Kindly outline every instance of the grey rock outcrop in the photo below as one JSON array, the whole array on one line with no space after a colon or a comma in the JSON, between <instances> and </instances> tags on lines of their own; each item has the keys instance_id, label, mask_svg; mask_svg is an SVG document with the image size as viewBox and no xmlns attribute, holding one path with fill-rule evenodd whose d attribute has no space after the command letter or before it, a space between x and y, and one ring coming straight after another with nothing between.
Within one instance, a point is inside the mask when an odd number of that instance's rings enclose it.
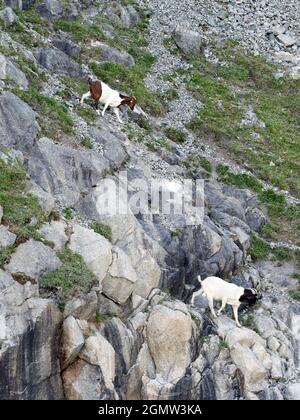
<instances>
[{"instance_id":1,"label":"grey rock outcrop","mask_svg":"<svg viewBox=\"0 0 300 420\"><path fill-rule=\"evenodd\" d=\"M99 59L105 61L117 63L126 66L130 67L134 66L135 62L134 58L129 54L123 51L118 50L118 49L105 44L99 41L95 41L91 43L91 47L95 47L100 50L100 55Z\"/></svg>"},{"instance_id":2,"label":"grey rock outcrop","mask_svg":"<svg viewBox=\"0 0 300 420\"><path fill-rule=\"evenodd\" d=\"M68 238L65 232L67 225L62 221L51 221L53 222L43 225L39 230L39 232L46 240L54 243L54 247L55 251L62 251L65 245L68 240Z\"/></svg>"},{"instance_id":3,"label":"grey rock outcrop","mask_svg":"<svg viewBox=\"0 0 300 420\"><path fill-rule=\"evenodd\" d=\"M92 230L83 227L79 225L75 225L73 228L73 233L70 239L69 246L72 251L82 256L89 269L95 274L100 286L105 277L112 262L112 249L111 245L107 239Z\"/></svg>"},{"instance_id":4,"label":"grey rock outcrop","mask_svg":"<svg viewBox=\"0 0 300 420\"><path fill-rule=\"evenodd\" d=\"M46 138L42 138L37 143L33 154L28 163L28 170L33 180L45 191L60 199L66 206L74 206L81 197L88 193L90 189L97 184L107 171L109 171L113 166L109 161L100 155L98 155L91 151L80 150L75 150L70 147L55 144L54 142Z\"/></svg>"},{"instance_id":5,"label":"grey rock outcrop","mask_svg":"<svg viewBox=\"0 0 300 420\"><path fill-rule=\"evenodd\" d=\"M9 231L7 227L1 225L0 228L0 249L14 244L16 239L16 235Z\"/></svg>"},{"instance_id":6,"label":"grey rock outcrop","mask_svg":"<svg viewBox=\"0 0 300 420\"><path fill-rule=\"evenodd\" d=\"M10 7L6 7L6 8L0 11L0 20L2 20L6 26L11 26L19 20L18 17Z\"/></svg>"},{"instance_id":7,"label":"grey rock outcrop","mask_svg":"<svg viewBox=\"0 0 300 420\"><path fill-rule=\"evenodd\" d=\"M184 54L190 55L194 54L195 55L201 55L203 52L204 42L203 38L200 33L194 31L189 29L182 25L178 25L175 29L172 35L179 49L183 51Z\"/></svg>"},{"instance_id":8,"label":"grey rock outcrop","mask_svg":"<svg viewBox=\"0 0 300 420\"><path fill-rule=\"evenodd\" d=\"M63 325L62 341L61 362L61 366L64 370L68 365L72 364L77 357L79 353L84 345L84 336L80 329L76 320L73 316L69 316L64 320Z\"/></svg>"},{"instance_id":9,"label":"grey rock outcrop","mask_svg":"<svg viewBox=\"0 0 300 420\"><path fill-rule=\"evenodd\" d=\"M36 121L36 114L28 105L15 95L9 92L4 92L0 97L0 145L6 147L14 148L26 152L30 152L39 129L39 127Z\"/></svg>"},{"instance_id":10,"label":"grey rock outcrop","mask_svg":"<svg viewBox=\"0 0 300 420\"><path fill-rule=\"evenodd\" d=\"M55 270L61 266L61 262L54 252L50 247L46 246L40 242L31 239L23 244L19 245L15 252L13 254L8 265L6 266L6 270L13 275L14 278L23 283L29 280L33 282L37 280L42 275Z\"/></svg>"},{"instance_id":11,"label":"grey rock outcrop","mask_svg":"<svg viewBox=\"0 0 300 420\"><path fill-rule=\"evenodd\" d=\"M84 78L84 73L82 67L65 53L59 49L47 48L42 47L35 49L34 53L37 61L43 68L47 69L50 73L54 73L60 75L64 75L73 77L78 78Z\"/></svg>"},{"instance_id":12,"label":"grey rock outcrop","mask_svg":"<svg viewBox=\"0 0 300 420\"><path fill-rule=\"evenodd\" d=\"M52 301L38 298L36 286L28 284L22 285L17 282L8 274L0 270L0 305L1 309L0 320L0 337L1 341L0 360L1 375L0 380L0 400L6 400L31 399L36 400L63 399L63 394L59 361L59 333L61 321L61 314Z\"/></svg>"}]
</instances>

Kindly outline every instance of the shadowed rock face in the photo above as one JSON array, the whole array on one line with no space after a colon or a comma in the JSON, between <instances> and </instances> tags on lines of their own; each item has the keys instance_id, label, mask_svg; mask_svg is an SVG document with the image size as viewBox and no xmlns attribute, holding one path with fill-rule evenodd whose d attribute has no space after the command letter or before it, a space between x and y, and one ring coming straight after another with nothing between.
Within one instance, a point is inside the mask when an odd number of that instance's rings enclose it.
<instances>
[{"instance_id":1,"label":"shadowed rock face","mask_svg":"<svg viewBox=\"0 0 300 420\"><path fill-rule=\"evenodd\" d=\"M30 152L33 146L39 127L36 121L36 113L24 102L19 98L10 92L4 92L0 97L0 144L1 146L14 148L23 152Z\"/></svg>"},{"instance_id":2,"label":"shadowed rock face","mask_svg":"<svg viewBox=\"0 0 300 420\"><path fill-rule=\"evenodd\" d=\"M67 75L67 76L83 78L84 74L82 69L80 65L73 60L66 54L64 52L57 49L45 48L37 48L35 51L35 56L39 64L46 69L52 73L55 73L59 75Z\"/></svg>"},{"instance_id":3,"label":"shadowed rock face","mask_svg":"<svg viewBox=\"0 0 300 420\"><path fill-rule=\"evenodd\" d=\"M64 399L60 374L59 355L60 320L60 313L52 303L45 302L44 307L40 315L35 322L31 321L28 325L26 330L20 337L16 337L16 341L6 348L0 350L0 368L1 372L0 381L0 400L40 400Z\"/></svg>"}]
</instances>

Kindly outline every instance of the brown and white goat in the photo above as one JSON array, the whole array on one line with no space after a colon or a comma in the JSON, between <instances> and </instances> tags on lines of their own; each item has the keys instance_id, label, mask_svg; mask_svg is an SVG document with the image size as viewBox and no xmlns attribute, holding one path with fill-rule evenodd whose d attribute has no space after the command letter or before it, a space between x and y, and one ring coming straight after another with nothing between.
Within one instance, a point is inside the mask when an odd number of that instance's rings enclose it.
<instances>
[{"instance_id":1,"label":"brown and white goat","mask_svg":"<svg viewBox=\"0 0 300 420\"><path fill-rule=\"evenodd\" d=\"M80 102L82 106L84 101L84 100L91 97L94 99L97 113L100 114L99 107L99 102L105 104L102 113L103 117L108 106L113 107L119 122L122 123L119 113L119 109L121 105L127 105L133 111L136 104L136 97L123 95L117 91L111 88L103 82L98 80L93 81L90 77L88 81L90 87L90 91L85 94L83 94Z\"/></svg>"}]
</instances>

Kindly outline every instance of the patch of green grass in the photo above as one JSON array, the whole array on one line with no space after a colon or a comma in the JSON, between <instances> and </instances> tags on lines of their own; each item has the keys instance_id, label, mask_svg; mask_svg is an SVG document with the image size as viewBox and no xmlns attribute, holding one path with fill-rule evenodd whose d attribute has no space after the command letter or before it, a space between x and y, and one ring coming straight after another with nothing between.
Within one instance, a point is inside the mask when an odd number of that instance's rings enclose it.
<instances>
[{"instance_id":1,"label":"patch of green grass","mask_svg":"<svg viewBox=\"0 0 300 420\"><path fill-rule=\"evenodd\" d=\"M90 224L90 228L94 230L97 233L103 236L110 241L112 240L112 231L110 226L101 223L93 222Z\"/></svg>"},{"instance_id":2,"label":"patch of green grass","mask_svg":"<svg viewBox=\"0 0 300 420\"><path fill-rule=\"evenodd\" d=\"M175 88L171 88L167 90L162 94L162 98L163 98L165 102L170 102L175 99L179 98L178 90Z\"/></svg>"},{"instance_id":3,"label":"patch of green grass","mask_svg":"<svg viewBox=\"0 0 300 420\"><path fill-rule=\"evenodd\" d=\"M149 120L143 116L139 116L139 118L137 120L137 124L147 132L147 134L149 134L153 131L151 126Z\"/></svg>"},{"instance_id":4,"label":"patch of green grass","mask_svg":"<svg viewBox=\"0 0 300 420\"><path fill-rule=\"evenodd\" d=\"M274 248L272 251L272 255L273 255L272 259L281 263L291 261L293 258L293 251L289 249L282 247L277 247L279 248Z\"/></svg>"},{"instance_id":5,"label":"patch of green grass","mask_svg":"<svg viewBox=\"0 0 300 420\"><path fill-rule=\"evenodd\" d=\"M244 173L238 174L231 172L229 167L220 163L217 168L218 179L223 182L228 184L233 185L239 188L248 188L256 192L260 192L262 189L262 185L254 176L250 175Z\"/></svg>"},{"instance_id":6,"label":"patch of green grass","mask_svg":"<svg viewBox=\"0 0 300 420\"><path fill-rule=\"evenodd\" d=\"M73 218L74 214L74 213L73 209L69 207L65 207L62 212L64 216L66 219L71 220Z\"/></svg>"},{"instance_id":7,"label":"patch of green grass","mask_svg":"<svg viewBox=\"0 0 300 420\"><path fill-rule=\"evenodd\" d=\"M87 137L86 137L82 140L81 145L84 147L88 149L93 149L93 145L91 139Z\"/></svg>"},{"instance_id":8,"label":"patch of green grass","mask_svg":"<svg viewBox=\"0 0 300 420\"><path fill-rule=\"evenodd\" d=\"M252 234L251 238L250 247L248 248L248 252L251 256L254 261L267 258L270 253L271 249L269 244L265 241L261 239L257 236Z\"/></svg>"},{"instance_id":9,"label":"patch of green grass","mask_svg":"<svg viewBox=\"0 0 300 420\"><path fill-rule=\"evenodd\" d=\"M289 293L290 297L296 300L300 301L300 288L297 288L299 289L289 291Z\"/></svg>"},{"instance_id":10,"label":"patch of green grass","mask_svg":"<svg viewBox=\"0 0 300 420\"><path fill-rule=\"evenodd\" d=\"M60 139L62 132L70 135L73 131L73 120L69 114L67 108L55 99L51 97L45 96L40 94L36 87L30 87L28 90L24 91L20 89L14 89L14 93L19 96L22 100L26 102L39 114L38 118L42 131L44 135L53 139Z\"/></svg>"},{"instance_id":11,"label":"patch of green grass","mask_svg":"<svg viewBox=\"0 0 300 420\"><path fill-rule=\"evenodd\" d=\"M172 37L165 37L163 41L163 45L171 54L175 55L179 55L180 53L180 51L177 46L175 42Z\"/></svg>"},{"instance_id":12,"label":"patch of green grass","mask_svg":"<svg viewBox=\"0 0 300 420\"><path fill-rule=\"evenodd\" d=\"M179 130L172 127L168 127L166 128L165 128L164 132L169 139L176 143L184 143L186 140L186 134L183 132Z\"/></svg>"},{"instance_id":13,"label":"patch of green grass","mask_svg":"<svg viewBox=\"0 0 300 420\"><path fill-rule=\"evenodd\" d=\"M219 345L220 349L228 349L229 347L228 342L224 339L220 339L220 341Z\"/></svg>"},{"instance_id":14,"label":"patch of green grass","mask_svg":"<svg viewBox=\"0 0 300 420\"><path fill-rule=\"evenodd\" d=\"M41 277L39 281L40 287L48 289L55 289L58 297L61 302L71 297L79 294L88 292L92 286L96 283L96 276L89 270L81 256L72 252L72 251L66 248L61 252L57 254L62 262L61 267L56 270Z\"/></svg>"},{"instance_id":15,"label":"patch of green grass","mask_svg":"<svg viewBox=\"0 0 300 420\"><path fill-rule=\"evenodd\" d=\"M211 163L206 157L193 154L192 154L188 156L188 158L183 161L183 165L192 173L197 172L201 166L204 170L207 175L210 175L212 171L212 167Z\"/></svg>"},{"instance_id":16,"label":"patch of green grass","mask_svg":"<svg viewBox=\"0 0 300 420\"><path fill-rule=\"evenodd\" d=\"M110 315L104 314L106 315L99 313L101 312L96 312L95 318L95 322L96 324L100 324L112 318L112 316Z\"/></svg>"},{"instance_id":17,"label":"patch of green grass","mask_svg":"<svg viewBox=\"0 0 300 420\"><path fill-rule=\"evenodd\" d=\"M300 244L300 232L297 228L300 218L300 205L296 204L288 205L284 195L276 192L270 188L264 188L261 182L256 178L254 176L242 173L238 174L231 172L229 167L224 165L218 165L217 169L218 179L221 181L239 188L248 188L257 193L260 205L266 209L270 220L270 223L263 228L263 236L267 239L277 240L275 239L289 240L293 242L297 245Z\"/></svg>"},{"instance_id":18,"label":"patch of green grass","mask_svg":"<svg viewBox=\"0 0 300 420\"><path fill-rule=\"evenodd\" d=\"M300 162L297 158L300 152L299 129L300 105L300 80L293 80L286 78L274 79L275 67L258 56L254 56L241 50L236 46L226 45L215 52L222 60L226 60L226 65L209 63L203 57L189 62L194 66L183 74L188 88L203 104L196 117L189 123L189 127L201 136L205 136L216 141L221 146L232 152L237 159L242 159L247 165L259 178L288 191L300 198ZM246 126L240 124L246 109L250 104L258 117L266 126Z\"/></svg>"},{"instance_id":19,"label":"patch of green grass","mask_svg":"<svg viewBox=\"0 0 300 420\"><path fill-rule=\"evenodd\" d=\"M171 149L170 145L166 139L162 138L157 138L151 137L151 138L146 144L149 151L156 152L162 149L168 150L172 150Z\"/></svg>"},{"instance_id":20,"label":"patch of green grass","mask_svg":"<svg viewBox=\"0 0 300 420\"><path fill-rule=\"evenodd\" d=\"M0 159L0 204L3 208L3 214L2 223L9 227L10 231L16 234L18 239L21 237L26 239L31 238L38 240L44 240L37 232L39 228L46 220L46 215L35 197L30 194L26 193L26 172L21 162L14 160L8 158L6 161Z\"/></svg>"},{"instance_id":21,"label":"patch of green grass","mask_svg":"<svg viewBox=\"0 0 300 420\"><path fill-rule=\"evenodd\" d=\"M93 124L96 121L97 115L95 111L96 110L92 108L80 107L82 106L77 106L75 109L77 114L82 118L89 124Z\"/></svg>"},{"instance_id":22,"label":"patch of green grass","mask_svg":"<svg viewBox=\"0 0 300 420\"><path fill-rule=\"evenodd\" d=\"M296 279L300 282L300 273L294 273L292 277Z\"/></svg>"},{"instance_id":23,"label":"patch of green grass","mask_svg":"<svg viewBox=\"0 0 300 420\"><path fill-rule=\"evenodd\" d=\"M96 40L103 40L104 36L101 30L101 27L95 24L90 24L82 23L79 19L70 21L63 20L59 20L54 23L54 29L59 32L60 30L69 34L78 42L89 42L91 39Z\"/></svg>"}]
</instances>

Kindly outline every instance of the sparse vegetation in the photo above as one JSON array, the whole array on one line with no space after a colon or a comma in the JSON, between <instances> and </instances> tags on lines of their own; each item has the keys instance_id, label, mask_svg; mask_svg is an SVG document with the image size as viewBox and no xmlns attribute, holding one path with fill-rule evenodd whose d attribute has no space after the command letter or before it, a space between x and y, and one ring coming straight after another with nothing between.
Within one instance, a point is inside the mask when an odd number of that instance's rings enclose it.
<instances>
[{"instance_id":1,"label":"sparse vegetation","mask_svg":"<svg viewBox=\"0 0 300 420\"><path fill-rule=\"evenodd\" d=\"M39 281L41 288L47 291L49 290L54 291L57 296L59 301L64 302L67 298L88 292L96 281L95 275L89 270L81 256L73 253L69 248L65 248L62 252L58 253L58 257L62 260L62 266L58 269L41 277Z\"/></svg>"},{"instance_id":2,"label":"sparse vegetation","mask_svg":"<svg viewBox=\"0 0 300 420\"><path fill-rule=\"evenodd\" d=\"M17 237L33 238L37 240L42 240L42 237L37 233L37 229L46 221L46 217L36 198L30 194L26 193L26 172L21 162L20 161L9 159L6 161L0 159L0 204L3 208L3 216L2 223L8 226L11 231L17 235ZM9 252L7 249L4 253Z\"/></svg>"},{"instance_id":3,"label":"sparse vegetation","mask_svg":"<svg viewBox=\"0 0 300 420\"><path fill-rule=\"evenodd\" d=\"M257 260L267 258L270 253L271 249L269 244L265 241L261 239L257 236L252 234L250 248L249 246L248 252L254 260Z\"/></svg>"},{"instance_id":4,"label":"sparse vegetation","mask_svg":"<svg viewBox=\"0 0 300 420\"><path fill-rule=\"evenodd\" d=\"M15 89L14 93L19 96L22 100L26 102L39 114L38 119L44 135L54 139L60 139L62 132L70 135L73 131L73 121L66 107L52 97L47 96L40 94L36 87L31 87L27 90Z\"/></svg>"},{"instance_id":5,"label":"sparse vegetation","mask_svg":"<svg viewBox=\"0 0 300 420\"><path fill-rule=\"evenodd\" d=\"M73 218L74 214L74 213L73 209L69 207L65 207L62 212L63 212L63 214L66 219L71 220Z\"/></svg>"},{"instance_id":6,"label":"sparse vegetation","mask_svg":"<svg viewBox=\"0 0 300 420\"><path fill-rule=\"evenodd\" d=\"M240 50L237 46L230 43L215 51L222 61L227 61L225 65L209 63L203 58L191 61L193 68L187 72L183 71L187 86L204 105L199 111L197 116L188 126L201 135L214 139L221 146L225 146L233 152L237 159L242 158L258 177L283 189L287 189L293 194L300 197L300 162L296 157L299 153L299 139L300 81L283 78L276 80L274 76L275 67L267 62L262 58ZM259 119L266 124L261 126L241 125L245 111L250 104Z\"/></svg>"},{"instance_id":7,"label":"sparse vegetation","mask_svg":"<svg viewBox=\"0 0 300 420\"><path fill-rule=\"evenodd\" d=\"M167 137L171 140L176 143L184 143L186 140L186 134L183 132L172 127L166 127L164 131Z\"/></svg>"},{"instance_id":8,"label":"sparse vegetation","mask_svg":"<svg viewBox=\"0 0 300 420\"><path fill-rule=\"evenodd\" d=\"M220 349L228 349L229 347L228 342L224 339L220 339L220 344L219 342Z\"/></svg>"},{"instance_id":9,"label":"sparse vegetation","mask_svg":"<svg viewBox=\"0 0 300 420\"><path fill-rule=\"evenodd\" d=\"M270 221L270 223L263 228L263 236L267 239L278 239L291 240L296 244L300 244L300 231L297 227L300 219L300 204L287 204L284 194L275 192L272 188L264 188L261 182L252 175L244 173L233 173L228 166L222 165L218 165L217 169L218 179L221 181L239 188L248 188L257 193L260 204L267 210Z\"/></svg>"},{"instance_id":10,"label":"sparse vegetation","mask_svg":"<svg viewBox=\"0 0 300 420\"><path fill-rule=\"evenodd\" d=\"M103 40L103 34L99 25L93 24L82 23L79 19L70 21L63 20L59 20L54 23L54 29L57 31L62 31L66 32L71 35L78 42L84 42L92 40L90 39L99 40Z\"/></svg>"},{"instance_id":11,"label":"sparse vegetation","mask_svg":"<svg viewBox=\"0 0 300 420\"><path fill-rule=\"evenodd\" d=\"M93 145L91 139L87 137L86 137L82 140L81 145L84 147L88 149L93 149Z\"/></svg>"},{"instance_id":12,"label":"sparse vegetation","mask_svg":"<svg viewBox=\"0 0 300 420\"><path fill-rule=\"evenodd\" d=\"M210 175L212 171L212 165L211 163L206 157L193 154L192 154L188 156L188 158L183 161L183 165L193 174L194 172L198 173L199 172L199 168L204 169L204 173L207 175Z\"/></svg>"},{"instance_id":13,"label":"sparse vegetation","mask_svg":"<svg viewBox=\"0 0 300 420\"><path fill-rule=\"evenodd\" d=\"M97 233L103 236L110 241L112 240L112 231L110 226L101 223L93 222L90 224L90 228L94 230Z\"/></svg>"}]
</instances>

